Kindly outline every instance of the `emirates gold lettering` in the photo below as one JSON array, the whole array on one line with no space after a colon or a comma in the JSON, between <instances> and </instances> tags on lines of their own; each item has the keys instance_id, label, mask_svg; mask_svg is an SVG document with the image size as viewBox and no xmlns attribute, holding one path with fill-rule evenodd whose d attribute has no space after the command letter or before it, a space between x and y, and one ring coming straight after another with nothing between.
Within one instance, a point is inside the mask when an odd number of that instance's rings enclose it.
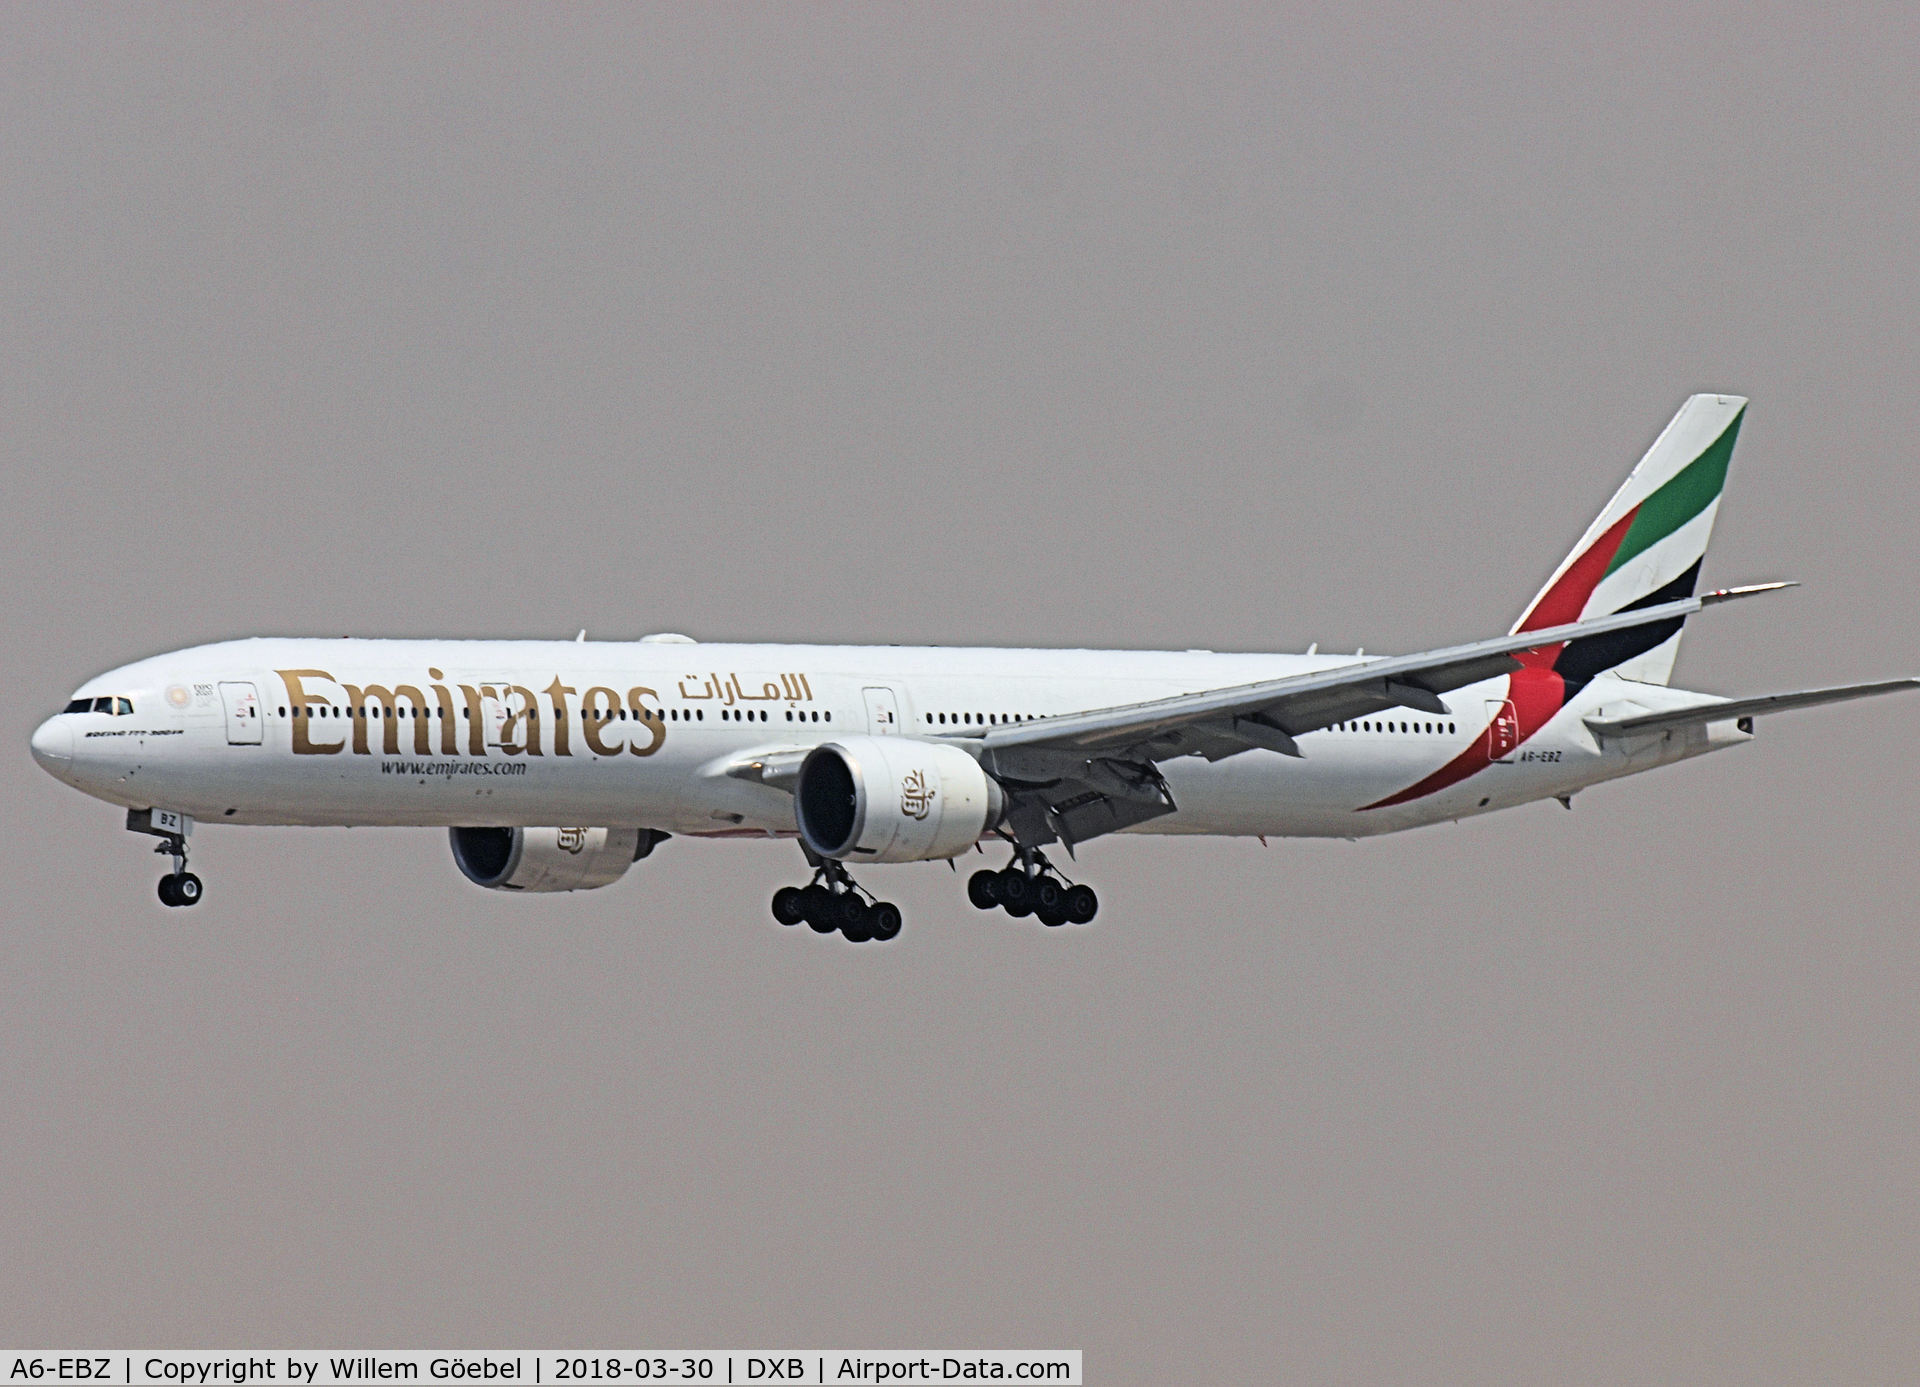
<instances>
[{"instance_id":1,"label":"emirates gold lettering","mask_svg":"<svg viewBox=\"0 0 1920 1387\"><path fill-rule=\"evenodd\" d=\"M663 744L666 736L665 715L659 707L650 705L643 700L657 700L656 691L648 687L633 687L628 692L628 705L634 717L640 720L643 726L651 734L651 739L645 746L629 745L628 750L634 755L644 757L653 755Z\"/></svg>"},{"instance_id":2,"label":"emirates gold lettering","mask_svg":"<svg viewBox=\"0 0 1920 1387\"><path fill-rule=\"evenodd\" d=\"M355 755L374 755L372 724L380 724L379 755L401 755L402 722L412 724L411 753L423 757L435 754L431 723L439 721L438 755L485 758L493 749L506 756L544 756L541 702L528 686L513 683L445 684L442 670L429 667L427 690L411 683L348 685L321 669L277 670L291 711L290 744L295 756L332 755L351 749ZM668 719L654 687L634 686L626 691L624 716L620 691L604 684L589 687L578 705L582 741L595 757L652 756L666 744ZM711 699L725 706L758 701L813 702L814 695L805 674L783 673L774 680L743 681L738 674L713 674L683 679L677 692L690 701ZM568 700L579 692L556 675L544 691L552 709L554 756L573 756ZM340 740L316 740L314 723L331 710L348 718L352 729L339 728ZM344 707L332 692L315 687L324 684L344 694ZM467 724L464 753L457 722ZM614 725L638 722L638 730Z\"/></svg>"},{"instance_id":3,"label":"emirates gold lettering","mask_svg":"<svg viewBox=\"0 0 1920 1387\"><path fill-rule=\"evenodd\" d=\"M475 687L463 684L459 686L464 700L464 712L468 729L468 754L477 757L484 757L486 752L485 733L485 708L480 691Z\"/></svg>"},{"instance_id":4,"label":"emirates gold lettering","mask_svg":"<svg viewBox=\"0 0 1920 1387\"><path fill-rule=\"evenodd\" d=\"M440 753L451 757L457 754L457 721L451 693L437 681L431 685L440 726ZM445 678L439 669L429 668L428 673L431 680L439 681Z\"/></svg>"},{"instance_id":5,"label":"emirates gold lettering","mask_svg":"<svg viewBox=\"0 0 1920 1387\"><path fill-rule=\"evenodd\" d=\"M292 731L292 749L295 755L322 755L338 753L344 749L345 739L331 743L315 743L311 738L311 719L308 715L310 706L317 701L317 696L307 693L303 681L310 679L333 682L332 677L324 671L313 669L276 671L284 684L288 700L294 711Z\"/></svg>"},{"instance_id":6,"label":"emirates gold lettering","mask_svg":"<svg viewBox=\"0 0 1920 1387\"><path fill-rule=\"evenodd\" d=\"M554 725L554 755L559 756L571 756L566 697L577 692L574 688L563 684L557 675L546 690L553 707Z\"/></svg>"},{"instance_id":7,"label":"emirates gold lettering","mask_svg":"<svg viewBox=\"0 0 1920 1387\"><path fill-rule=\"evenodd\" d=\"M507 712L501 729L500 748L508 756L524 754L530 757L543 756L539 706L532 692L522 685L508 685L501 688L500 699ZM517 710L511 705L510 696L517 696L521 703Z\"/></svg>"}]
</instances>

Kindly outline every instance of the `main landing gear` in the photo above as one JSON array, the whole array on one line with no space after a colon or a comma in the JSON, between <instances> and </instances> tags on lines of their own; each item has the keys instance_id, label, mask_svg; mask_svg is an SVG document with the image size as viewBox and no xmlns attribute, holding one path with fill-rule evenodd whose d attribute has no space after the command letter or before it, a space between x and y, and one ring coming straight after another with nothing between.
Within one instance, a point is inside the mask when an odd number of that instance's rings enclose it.
<instances>
[{"instance_id":1,"label":"main landing gear","mask_svg":"<svg viewBox=\"0 0 1920 1387\"><path fill-rule=\"evenodd\" d=\"M840 933L849 943L888 942L900 934L904 917L897 906L866 894L852 880L841 863L829 860L818 863L812 882L806 888L784 887L774 893L771 908L775 919L785 927L805 923L818 934Z\"/></svg>"},{"instance_id":2,"label":"main landing gear","mask_svg":"<svg viewBox=\"0 0 1920 1387\"><path fill-rule=\"evenodd\" d=\"M1098 896L1089 885L1068 883L1038 849L1016 848L1015 860L1002 870L981 869L968 878L968 898L975 907L985 911L999 906L1017 919L1032 916L1049 928L1068 924L1083 925L1092 921L1098 910Z\"/></svg>"}]
</instances>

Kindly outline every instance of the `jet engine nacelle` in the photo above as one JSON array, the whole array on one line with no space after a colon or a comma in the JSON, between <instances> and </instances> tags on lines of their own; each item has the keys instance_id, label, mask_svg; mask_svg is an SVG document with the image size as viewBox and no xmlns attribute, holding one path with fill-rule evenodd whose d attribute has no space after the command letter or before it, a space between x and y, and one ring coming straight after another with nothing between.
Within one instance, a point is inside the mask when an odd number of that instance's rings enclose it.
<instances>
[{"instance_id":1,"label":"jet engine nacelle","mask_svg":"<svg viewBox=\"0 0 1920 1387\"><path fill-rule=\"evenodd\" d=\"M449 830L453 856L461 872L473 883L490 889L529 892L559 892L602 887L619 879L633 862L647 855L665 835L653 830L629 828L456 827Z\"/></svg>"},{"instance_id":2,"label":"jet engine nacelle","mask_svg":"<svg viewBox=\"0 0 1920 1387\"><path fill-rule=\"evenodd\" d=\"M998 823L1005 809L1002 790L967 753L953 746L907 737L851 737L816 747L803 761L794 790L796 820L803 842L820 857L853 862L904 862L950 858L972 846L984 832Z\"/></svg>"}]
</instances>

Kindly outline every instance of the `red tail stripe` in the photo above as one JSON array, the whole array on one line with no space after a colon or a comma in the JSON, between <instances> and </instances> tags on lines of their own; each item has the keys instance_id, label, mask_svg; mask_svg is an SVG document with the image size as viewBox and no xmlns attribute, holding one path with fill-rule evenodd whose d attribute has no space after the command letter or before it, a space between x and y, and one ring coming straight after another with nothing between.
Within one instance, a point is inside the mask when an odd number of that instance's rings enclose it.
<instances>
[{"instance_id":1,"label":"red tail stripe","mask_svg":"<svg viewBox=\"0 0 1920 1387\"><path fill-rule=\"evenodd\" d=\"M1540 598L1515 629L1521 632L1579 621L1589 599L1605 574L1638 513L1637 505L1599 537L1560 577Z\"/></svg>"}]
</instances>

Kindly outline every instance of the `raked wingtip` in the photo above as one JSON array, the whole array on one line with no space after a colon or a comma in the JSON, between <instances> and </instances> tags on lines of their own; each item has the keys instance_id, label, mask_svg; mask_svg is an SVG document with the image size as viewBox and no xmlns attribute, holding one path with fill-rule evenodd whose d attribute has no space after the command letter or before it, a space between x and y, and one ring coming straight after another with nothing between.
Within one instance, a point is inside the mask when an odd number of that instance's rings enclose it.
<instances>
[{"instance_id":1,"label":"raked wingtip","mask_svg":"<svg viewBox=\"0 0 1920 1387\"><path fill-rule=\"evenodd\" d=\"M1731 587L1710 592L1700 598L1702 606L1783 590L1800 586L1799 581L1787 580Z\"/></svg>"}]
</instances>

